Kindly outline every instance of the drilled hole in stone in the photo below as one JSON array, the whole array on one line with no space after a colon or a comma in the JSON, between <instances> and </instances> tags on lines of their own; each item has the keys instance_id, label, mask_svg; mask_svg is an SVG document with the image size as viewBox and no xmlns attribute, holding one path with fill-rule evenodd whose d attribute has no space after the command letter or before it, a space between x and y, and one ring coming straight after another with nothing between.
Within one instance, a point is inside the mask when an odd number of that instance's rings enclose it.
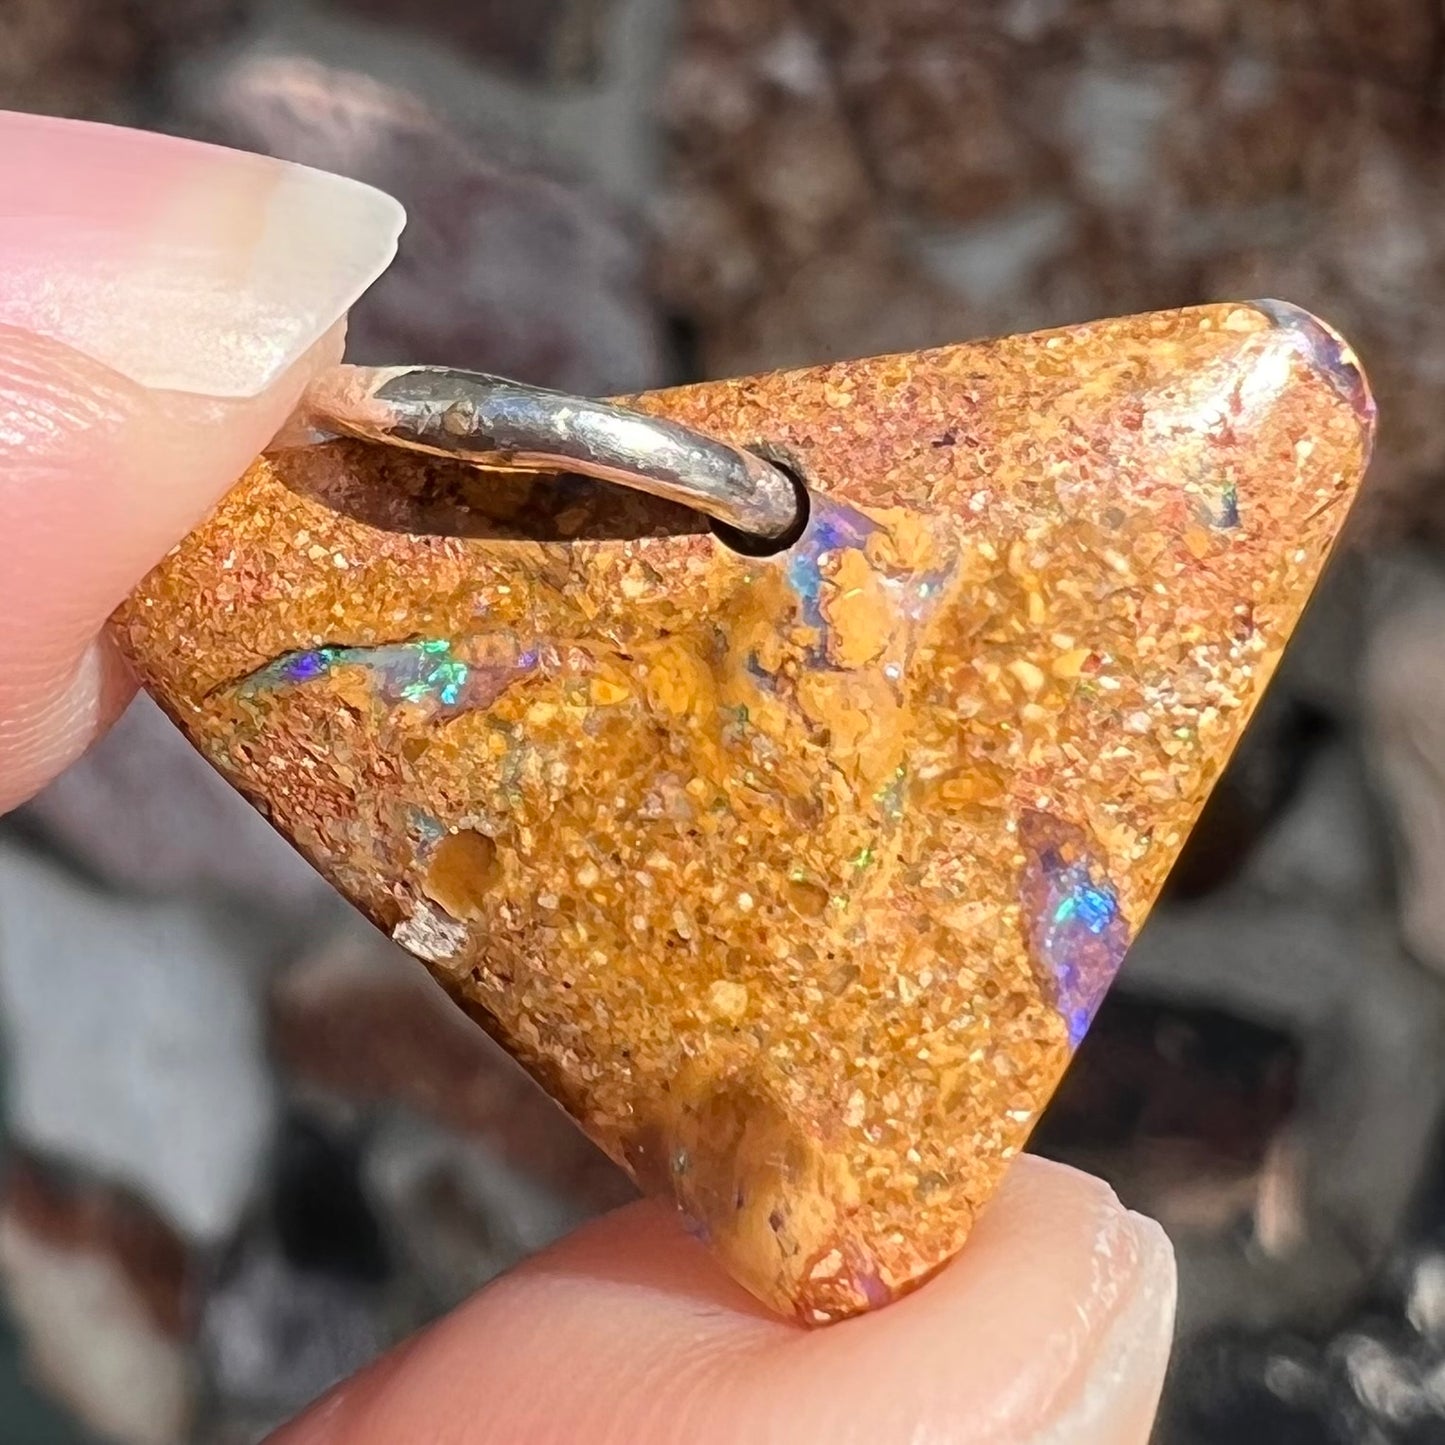
<instances>
[{"instance_id":1,"label":"drilled hole in stone","mask_svg":"<svg viewBox=\"0 0 1445 1445\"><path fill-rule=\"evenodd\" d=\"M505 542L573 542L641 539L706 533L708 520L696 510L635 489L566 473L511 473L490 471L451 459L422 455L402 448L351 440L277 452L269 458L277 479L291 491L372 529L415 536L445 536Z\"/></svg>"},{"instance_id":2,"label":"drilled hole in stone","mask_svg":"<svg viewBox=\"0 0 1445 1445\"><path fill-rule=\"evenodd\" d=\"M750 557L764 557L776 555L791 548L805 532L810 517L811 503L808 489L795 468L785 461L758 449L753 449L771 465L784 473L793 486L797 501L797 511L793 524L777 537L763 537L743 531L723 522L712 521L711 529L716 538L731 550Z\"/></svg>"}]
</instances>

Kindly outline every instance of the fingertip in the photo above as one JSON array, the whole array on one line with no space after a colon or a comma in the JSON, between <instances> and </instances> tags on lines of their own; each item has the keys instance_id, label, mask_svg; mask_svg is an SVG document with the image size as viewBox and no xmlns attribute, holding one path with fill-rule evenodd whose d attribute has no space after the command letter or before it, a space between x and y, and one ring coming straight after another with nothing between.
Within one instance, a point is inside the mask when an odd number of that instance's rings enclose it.
<instances>
[{"instance_id":1,"label":"fingertip","mask_svg":"<svg viewBox=\"0 0 1445 1445\"><path fill-rule=\"evenodd\" d=\"M396 199L355 180L269 157L170 136L87 122L0 112L0 182L10 206L0 241L0 322L58 340L146 388L233 399L258 396L278 381L338 320L390 262L406 217Z\"/></svg>"},{"instance_id":2,"label":"fingertip","mask_svg":"<svg viewBox=\"0 0 1445 1445\"><path fill-rule=\"evenodd\" d=\"M1152 1433L1172 1346L1177 1294L1177 1271L1173 1248L1159 1223L1132 1212L1127 1217L1136 1237L1138 1262L1132 1286L1122 1294L1119 1310L1094 1342L1091 1362L1075 1395L1037 1435L1037 1445L1114 1445L1118 1442L1148 1442Z\"/></svg>"},{"instance_id":3,"label":"fingertip","mask_svg":"<svg viewBox=\"0 0 1445 1445\"><path fill-rule=\"evenodd\" d=\"M466 1445L519 1441L718 1442L967 1442L972 1445L1144 1445L1167 1358L1173 1306L1173 1257L1159 1228L1127 1212L1104 1185L1070 1170L1033 1159L1020 1161L958 1259L914 1295L876 1313L815 1332L771 1316L722 1275L702 1248L652 1205L637 1205L585 1229L489 1289L373 1373L362 1377L279 1437L287 1445L400 1445L442 1437Z\"/></svg>"},{"instance_id":4,"label":"fingertip","mask_svg":"<svg viewBox=\"0 0 1445 1445\"><path fill-rule=\"evenodd\" d=\"M0 774L7 804L47 779L104 720L87 696L86 649L116 604L187 530L195 525L279 429L314 371L339 359L346 310L390 262L405 218L396 200L354 181L265 157L117 127L0 112L0 182L6 194L7 224L0 233Z\"/></svg>"},{"instance_id":5,"label":"fingertip","mask_svg":"<svg viewBox=\"0 0 1445 1445\"><path fill-rule=\"evenodd\" d=\"M97 637L84 647L68 674L58 666L54 682L39 678L27 684L0 686L0 815L29 798L80 755L117 720L136 693L136 682L127 664L107 638Z\"/></svg>"},{"instance_id":6,"label":"fingertip","mask_svg":"<svg viewBox=\"0 0 1445 1445\"><path fill-rule=\"evenodd\" d=\"M95 647L95 639L112 609L181 536L201 519L281 426L313 374L340 359L345 322L338 322L274 384L257 397L231 400L148 390L59 341L0 324L0 603L0 811L23 800L68 763L104 728L130 684L112 649Z\"/></svg>"}]
</instances>

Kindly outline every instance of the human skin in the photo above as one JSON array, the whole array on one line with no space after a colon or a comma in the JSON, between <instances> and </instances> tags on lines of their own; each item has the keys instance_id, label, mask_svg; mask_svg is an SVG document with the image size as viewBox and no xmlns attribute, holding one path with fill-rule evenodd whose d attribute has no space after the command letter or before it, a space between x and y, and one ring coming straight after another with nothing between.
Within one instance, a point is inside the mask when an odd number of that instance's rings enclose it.
<instances>
[{"instance_id":1,"label":"human skin","mask_svg":"<svg viewBox=\"0 0 1445 1445\"><path fill-rule=\"evenodd\" d=\"M310 375L340 357L346 310L390 260L402 220L399 206L367 187L270 160L135 132L0 113L0 811L26 799L78 756L126 705L134 686L101 632L108 613L177 539L199 520L285 420ZM276 1437L284 1445L543 1445L547 1442L868 1442L872 1445L1126 1445L1147 1440L1167 1359L1174 1306L1173 1256L1158 1225L1126 1211L1100 1181L1042 1160L1019 1159L958 1258L917 1293L877 1313L813 1332L765 1313L655 1204L636 1204L592 1224L531 1260L325 1398Z\"/></svg>"}]
</instances>

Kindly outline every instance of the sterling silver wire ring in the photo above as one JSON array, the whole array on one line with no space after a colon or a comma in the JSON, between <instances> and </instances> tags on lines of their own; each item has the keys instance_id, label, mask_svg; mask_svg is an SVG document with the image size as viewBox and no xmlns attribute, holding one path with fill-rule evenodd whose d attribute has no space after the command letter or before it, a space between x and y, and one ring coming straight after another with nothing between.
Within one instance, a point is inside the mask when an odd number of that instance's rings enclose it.
<instances>
[{"instance_id":1,"label":"sterling silver wire ring","mask_svg":"<svg viewBox=\"0 0 1445 1445\"><path fill-rule=\"evenodd\" d=\"M759 456L677 423L605 402L578 397L490 375L443 367L379 367L337 366L312 382L302 402L302 418L315 440L342 435L454 458L486 469L529 472L572 472L630 487L691 507L738 531L760 539L777 539L798 524L800 503L797 487L788 475Z\"/></svg>"}]
</instances>

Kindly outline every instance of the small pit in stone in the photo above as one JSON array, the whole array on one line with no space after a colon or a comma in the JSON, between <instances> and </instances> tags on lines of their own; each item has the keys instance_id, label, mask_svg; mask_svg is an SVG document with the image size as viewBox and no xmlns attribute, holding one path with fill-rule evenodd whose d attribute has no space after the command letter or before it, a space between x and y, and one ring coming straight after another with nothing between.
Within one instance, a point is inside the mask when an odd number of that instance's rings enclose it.
<instances>
[{"instance_id":1,"label":"small pit in stone","mask_svg":"<svg viewBox=\"0 0 1445 1445\"><path fill-rule=\"evenodd\" d=\"M463 829L443 837L434 850L423 883L423 892L454 918L463 921L476 921L482 918L487 897L500 881L502 869L497 844L491 837L473 829Z\"/></svg>"},{"instance_id":2,"label":"small pit in stone","mask_svg":"<svg viewBox=\"0 0 1445 1445\"><path fill-rule=\"evenodd\" d=\"M787 890L789 900L797 913L806 918L819 918L825 913L829 900L829 895L826 889L815 883L802 880L790 880Z\"/></svg>"},{"instance_id":3,"label":"small pit in stone","mask_svg":"<svg viewBox=\"0 0 1445 1445\"><path fill-rule=\"evenodd\" d=\"M794 520L787 530L775 537L764 537L749 533L714 519L710 524L714 536L731 550L750 557L766 557L776 555L789 549L800 539L807 527L811 510L810 496L806 485L797 471L791 464L762 450L754 448L755 452L772 466L783 473L792 485L796 496L797 508Z\"/></svg>"}]
</instances>

